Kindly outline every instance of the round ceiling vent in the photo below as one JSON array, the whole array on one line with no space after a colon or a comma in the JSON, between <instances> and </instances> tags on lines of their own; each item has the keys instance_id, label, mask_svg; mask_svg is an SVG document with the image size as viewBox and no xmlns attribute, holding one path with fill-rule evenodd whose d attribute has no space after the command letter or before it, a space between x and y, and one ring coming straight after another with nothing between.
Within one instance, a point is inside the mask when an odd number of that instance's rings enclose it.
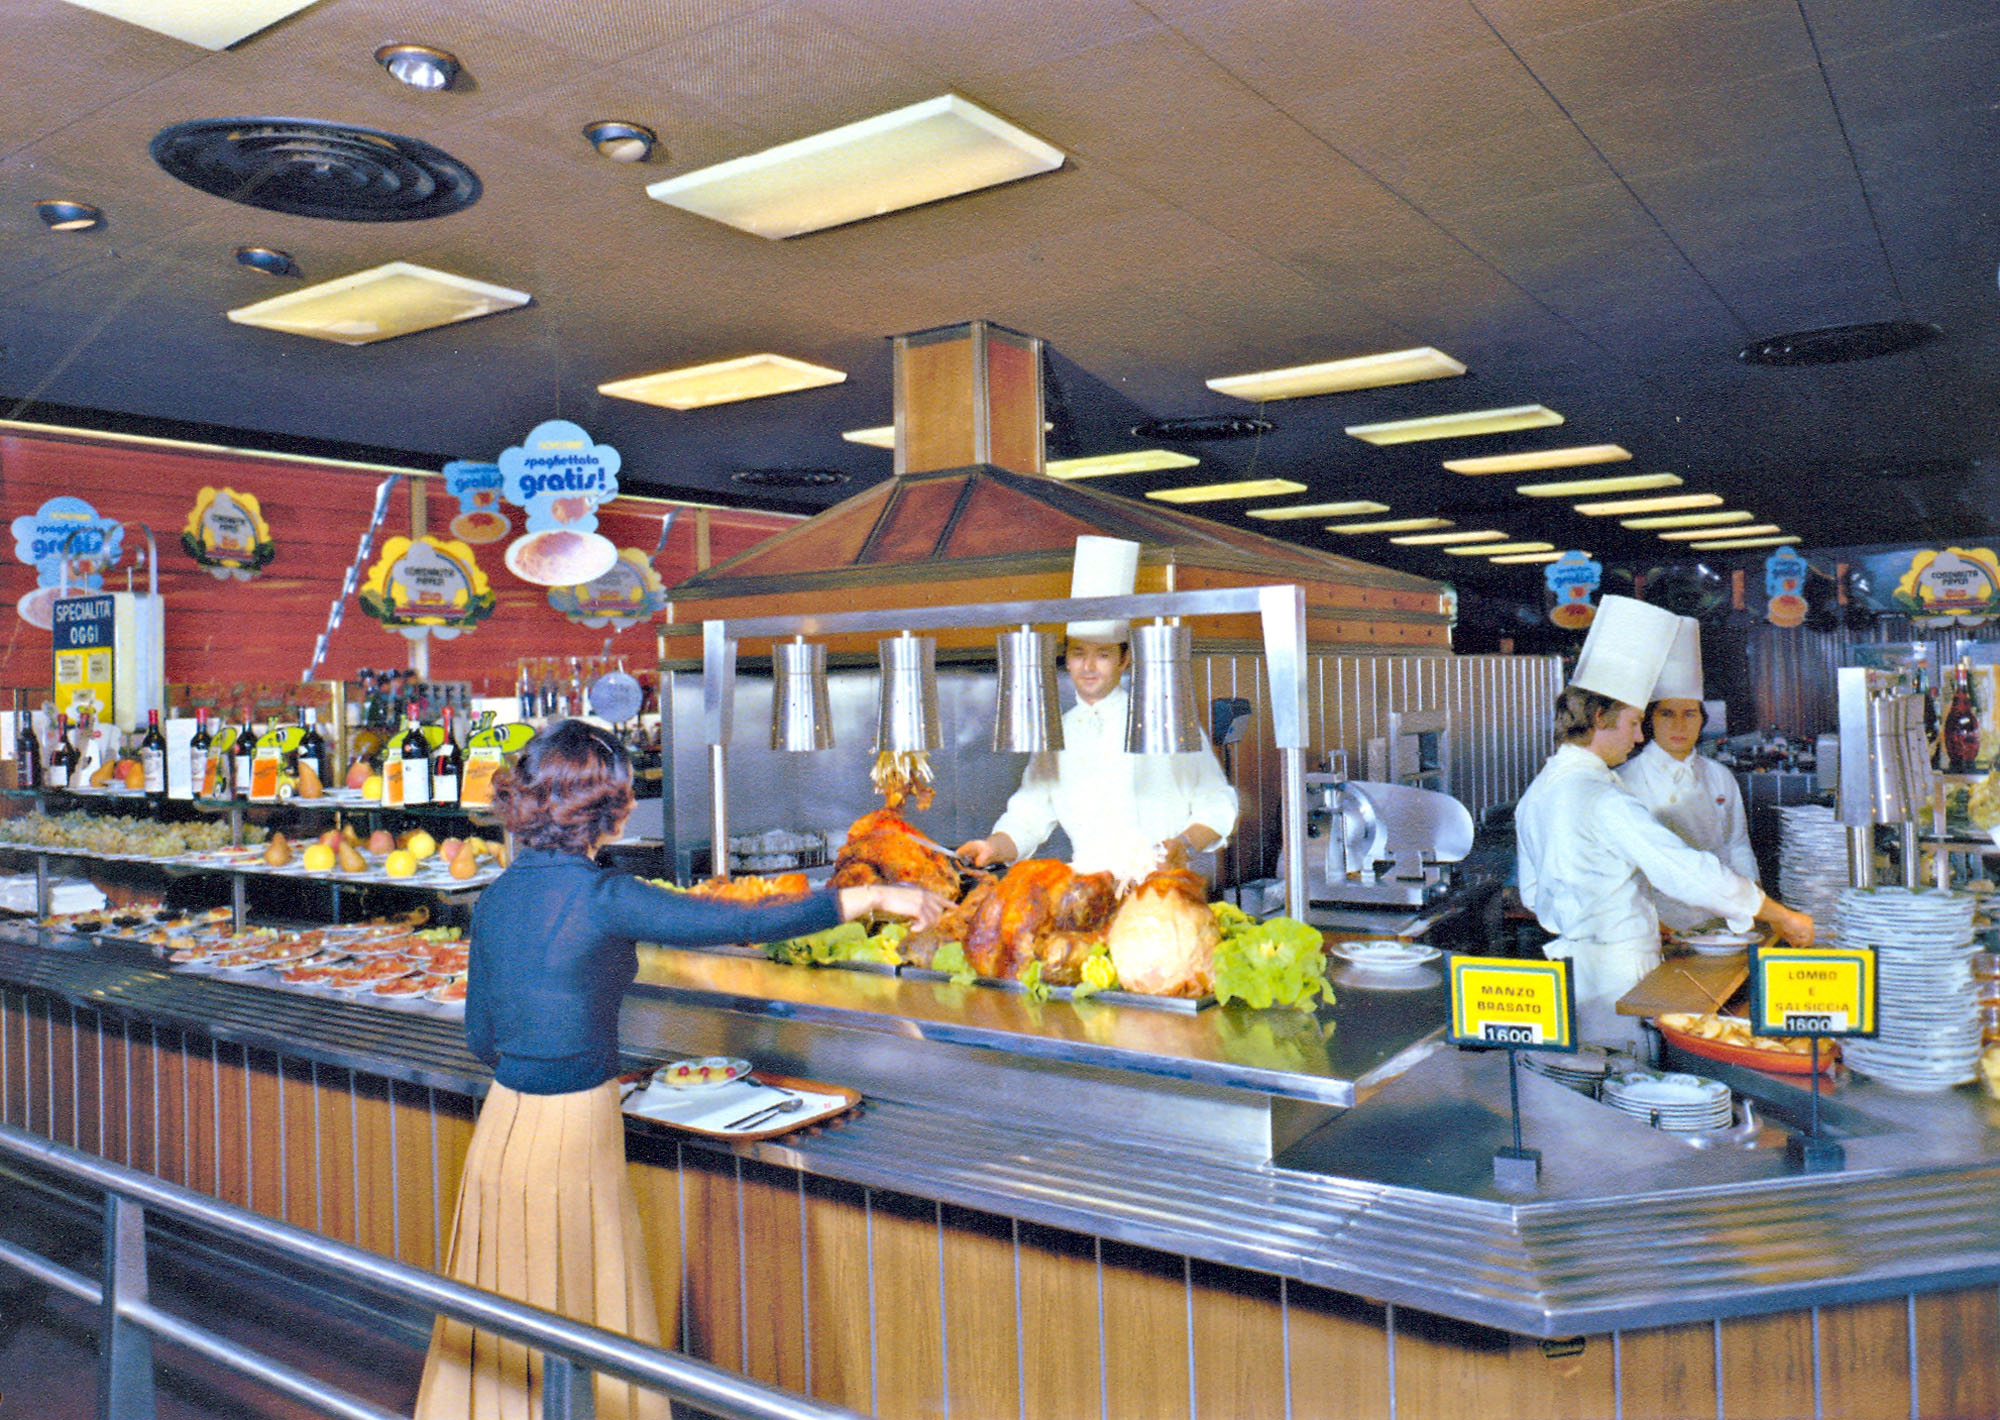
<instances>
[{"instance_id":1,"label":"round ceiling vent","mask_svg":"<svg viewBox=\"0 0 2000 1420\"><path fill-rule=\"evenodd\" d=\"M836 486L848 481L849 475L837 471L823 469L761 468L740 470L731 474L732 481L765 488L789 488L794 489Z\"/></svg>"},{"instance_id":2,"label":"round ceiling vent","mask_svg":"<svg viewBox=\"0 0 2000 1420\"><path fill-rule=\"evenodd\" d=\"M1132 427L1131 432L1136 437L1165 442L1196 442L1234 440L1258 437L1271 432L1275 426L1268 420L1245 416L1217 415L1153 420Z\"/></svg>"},{"instance_id":3,"label":"round ceiling vent","mask_svg":"<svg viewBox=\"0 0 2000 1420\"><path fill-rule=\"evenodd\" d=\"M478 200L482 186L473 170L442 150L415 139L351 125L291 118L233 118L188 121L160 131L150 145L153 158L169 174L207 193L253 207L312 218L369 222L423 220L463 210Z\"/></svg>"},{"instance_id":4,"label":"round ceiling vent","mask_svg":"<svg viewBox=\"0 0 2000 1420\"><path fill-rule=\"evenodd\" d=\"M1739 359L1747 363L1775 366L1802 366L1841 363L1893 354L1942 337L1942 328L1929 322L1889 321L1835 326L1771 337L1748 345L1739 352Z\"/></svg>"}]
</instances>

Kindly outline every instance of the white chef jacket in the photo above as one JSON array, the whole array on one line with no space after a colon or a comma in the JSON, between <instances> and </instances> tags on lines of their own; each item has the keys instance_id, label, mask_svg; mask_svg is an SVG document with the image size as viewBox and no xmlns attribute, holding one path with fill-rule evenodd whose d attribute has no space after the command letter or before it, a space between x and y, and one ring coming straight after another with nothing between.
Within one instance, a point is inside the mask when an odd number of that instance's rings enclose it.
<instances>
[{"instance_id":1,"label":"white chef jacket","mask_svg":"<svg viewBox=\"0 0 2000 1420\"><path fill-rule=\"evenodd\" d=\"M1517 859L1521 900L1557 938L1544 952L1572 961L1581 1036L1586 1040L1631 1048L1637 1033L1636 1021L1616 1015L1615 1002L1661 960L1657 915L1647 886L1726 919L1732 930L1747 930L1763 900L1760 889L1707 853L1689 847L1633 796L1602 758L1582 745L1564 744L1551 756L1516 806Z\"/></svg>"},{"instance_id":2,"label":"white chef jacket","mask_svg":"<svg viewBox=\"0 0 2000 1420\"><path fill-rule=\"evenodd\" d=\"M1126 879L1141 877L1155 864L1157 846L1196 822L1228 837L1238 816L1238 798L1211 750L1171 754L1134 754L1123 747L1129 695L1121 685L1092 705L1077 703L1061 717L1065 749L1035 754L993 832L1007 834L1023 858L1032 856L1059 823L1072 841L1072 866L1079 872L1111 871Z\"/></svg>"},{"instance_id":3,"label":"white chef jacket","mask_svg":"<svg viewBox=\"0 0 2000 1420\"><path fill-rule=\"evenodd\" d=\"M1753 883L1759 880L1759 869L1748 838L1747 819L1739 786L1732 775L1720 765L1696 753L1676 761L1656 743L1649 743L1616 771L1624 784L1659 820L1690 846L1715 855L1727 867ZM1714 917L1716 913L1655 891L1654 900L1661 922L1676 930L1691 928Z\"/></svg>"}]
</instances>

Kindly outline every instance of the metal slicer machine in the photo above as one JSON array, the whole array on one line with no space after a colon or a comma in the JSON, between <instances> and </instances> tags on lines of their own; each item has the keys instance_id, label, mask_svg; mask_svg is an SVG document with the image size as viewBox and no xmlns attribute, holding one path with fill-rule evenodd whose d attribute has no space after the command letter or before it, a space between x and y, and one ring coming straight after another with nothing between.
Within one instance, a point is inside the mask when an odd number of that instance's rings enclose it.
<instances>
[{"instance_id":1,"label":"metal slicer machine","mask_svg":"<svg viewBox=\"0 0 2000 1420\"><path fill-rule=\"evenodd\" d=\"M1874 886L1874 827L1890 823L1900 828L1901 874L1905 887L1919 887L1920 867L1918 816L1930 803L1935 787L1921 691L1896 672L1849 666L1837 672L1839 743L1838 817L1848 830L1849 882L1862 888Z\"/></svg>"},{"instance_id":2,"label":"metal slicer machine","mask_svg":"<svg viewBox=\"0 0 2000 1420\"><path fill-rule=\"evenodd\" d=\"M1368 744L1371 780L1349 779L1344 751L1333 752L1324 771L1306 774L1308 838L1324 841L1309 854L1308 897L1314 905L1411 909L1425 907L1450 891L1447 865L1462 860L1472 848L1475 827L1468 809L1450 794L1449 718L1443 711L1391 714L1388 737Z\"/></svg>"}]
</instances>

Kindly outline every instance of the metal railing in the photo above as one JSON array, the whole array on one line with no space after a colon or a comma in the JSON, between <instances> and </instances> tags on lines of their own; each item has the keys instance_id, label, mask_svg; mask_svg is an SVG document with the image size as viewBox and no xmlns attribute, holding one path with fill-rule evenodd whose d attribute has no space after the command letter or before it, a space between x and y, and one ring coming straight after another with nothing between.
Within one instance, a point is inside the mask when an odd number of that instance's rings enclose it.
<instances>
[{"instance_id":1,"label":"metal railing","mask_svg":"<svg viewBox=\"0 0 2000 1420\"><path fill-rule=\"evenodd\" d=\"M256 1251L290 1266L334 1279L362 1295L441 1313L528 1346L543 1357L542 1420L592 1420L594 1375L600 1374L649 1388L726 1420L838 1420L855 1412L824 1405L691 1358L451 1280L240 1209L8 1126L0 1126L0 1157L103 1194L103 1262L99 1278L84 1276L27 1248L0 1239L0 1264L12 1267L50 1288L100 1309L98 1416L103 1420L155 1420L154 1337L162 1338L328 1416L349 1420L407 1419L155 1305L148 1294L147 1210L176 1221L203 1237Z\"/></svg>"}]
</instances>

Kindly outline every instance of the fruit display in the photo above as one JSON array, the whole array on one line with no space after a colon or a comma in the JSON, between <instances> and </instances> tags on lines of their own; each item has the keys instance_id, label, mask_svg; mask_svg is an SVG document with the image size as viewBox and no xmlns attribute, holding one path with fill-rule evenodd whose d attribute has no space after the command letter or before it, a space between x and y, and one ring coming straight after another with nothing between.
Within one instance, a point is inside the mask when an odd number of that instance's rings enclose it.
<instances>
[{"instance_id":1,"label":"fruit display","mask_svg":"<svg viewBox=\"0 0 2000 1420\"><path fill-rule=\"evenodd\" d=\"M1967 796L1966 816L1976 828L1989 830L2000 824L2000 768L1996 768L1972 786Z\"/></svg>"},{"instance_id":2,"label":"fruit display","mask_svg":"<svg viewBox=\"0 0 2000 1420\"><path fill-rule=\"evenodd\" d=\"M81 811L57 815L31 814L0 821L0 843L58 850L71 849L94 854L170 858L185 854L215 852L231 845L231 828L226 821L161 824L149 820L102 817ZM263 843L267 834L260 826L246 825L243 830L245 843Z\"/></svg>"},{"instance_id":3,"label":"fruit display","mask_svg":"<svg viewBox=\"0 0 2000 1420\"><path fill-rule=\"evenodd\" d=\"M247 983L278 988L334 991L371 1003L404 1005L422 1000L448 1005L463 1003L471 948L457 928L422 929L407 921L378 919L370 923L286 931L266 927L234 932L224 927L190 937L171 953L170 960L177 967L229 973Z\"/></svg>"}]
</instances>

